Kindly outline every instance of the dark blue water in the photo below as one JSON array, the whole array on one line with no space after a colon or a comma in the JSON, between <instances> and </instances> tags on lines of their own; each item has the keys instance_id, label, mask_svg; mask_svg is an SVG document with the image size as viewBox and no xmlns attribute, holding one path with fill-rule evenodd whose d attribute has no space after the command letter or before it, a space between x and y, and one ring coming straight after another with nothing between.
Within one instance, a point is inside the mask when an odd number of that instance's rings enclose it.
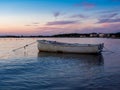
<instances>
[{"instance_id":1,"label":"dark blue water","mask_svg":"<svg viewBox=\"0 0 120 90\"><path fill-rule=\"evenodd\" d=\"M8 59L1 58L0 63L0 90L85 90L83 89L92 90L120 90L120 56L119 52L116 51L115 53L108 52L104 52L100 55L94 55L74 54L70 54L50 53L39 53L36 51L32 51L32 54L27 51L21 52L23 51L18 51L20 52L15 52L12 58L6 58ZM111 44L111 48L115 45ZM119 48L118 44L117 46L116 44L116 48ZM114 48L111 50L119 50ZM110 44L105 44L108 45Z\"/></svg>"}]
</instances>

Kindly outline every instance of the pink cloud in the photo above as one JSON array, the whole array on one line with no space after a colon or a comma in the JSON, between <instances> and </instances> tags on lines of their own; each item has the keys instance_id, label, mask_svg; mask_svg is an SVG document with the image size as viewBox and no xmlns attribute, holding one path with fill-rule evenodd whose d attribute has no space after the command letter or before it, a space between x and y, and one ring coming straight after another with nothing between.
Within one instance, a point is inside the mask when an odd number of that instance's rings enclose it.
<instances>
[{"instance_id":1,"label":"pink cloud","mask_svg":"<svg viewBox=\"0 0 120 90\"><path fill-rule=\"evenodd\" d=\"M107 24L103 23L105 24L102 24L98 27L93 26L95 25L87 26L83 27L71 28L71 26L67 27L51 26L53 27L50 26L40 27L36 29L37 34L46 35L62 34L65 33L90 33L94 32L99 33L115 33L120 31L120 23L112 24L110 24L106 23Z\"/></svg>"},{"instance_id":2,"label":"pink cloud","mask_svg":"<svg viewBox=\"0 0 120 90\"><path fill-rule=\"evenodd\" d=\"M88 9L94 8L96 5L92 3L85 2L81 4L83 5L83 6Z\"/></svg>"},{"instance_id":3,"label":"pink cloud","mask_svg":"<svg viewBox=\"0 0 120 90\"><path fill-rule=\"evenodd\" d=\"M86 2L82 2L84 3L78 3L73 6L77 7L81 7L80 6L85 8L86 9L90 9L95 7L96 5L97 4Z\"/></svg>"},{"instance_id":4,"label":"pink cloud","mask_svg":"<svg viewBox=\"0 0 120 90\"><path fill-rule=\"evenodd\" d=\"M100 33L98 32L103 33L110 33L114 32L112 33L120 32L120 23L105 23L93 24L87 25L87 23L82 23L77 25L75 24L71 25L67 25L63 27L61 26L48 25L39 27L38 28L34 28L30 30L26 30L26 31L24 30L20 32L14 32L14 31L7 34L11 35L9 34L16 35L52 35L56 34L71 33L90 33L95 32ZM2 34L5 33L4 31ZM6 32L8 32L7 30ZM81 25L82 24L84 25Z\"/></svg>"},{"instance_id":5,"label":"pink cloud","mask_svg":"<svg viewBox=\"0 0 120 90\"><path fill-rule=\"evenodd\" d=\"M100 25L103 27L109 27L111 25L108 23L104 23Z\"/></svg>"},{"instance_id":6,"label":"pink cloud","mask_svg":"<svg viewBox=\"0 0 120 90\"><path fill-rule=\"evenodd\" d=\"M120 23L116 24L109 24L103 25L102 23L101 27L87 27L81 30L81 32L85 32L83 33L89 32L87 33L95 32L100 33L98 32L103 33L113 33L120 32Z\"/></svg>"},{"instance_id":7,"label":"pink cloud","mask_svg":"<svg viewBox=\"0 0 120 90\"><path fill-rule=\"evenodd\" d=\"M39 35L37 34L44 35L51 35L58 34L67 33L71 32L71 29L67 28L57 27L43 26L43 27L36 28L36 32L38 32L35 34Z\"/></svg>"}]
</instances>

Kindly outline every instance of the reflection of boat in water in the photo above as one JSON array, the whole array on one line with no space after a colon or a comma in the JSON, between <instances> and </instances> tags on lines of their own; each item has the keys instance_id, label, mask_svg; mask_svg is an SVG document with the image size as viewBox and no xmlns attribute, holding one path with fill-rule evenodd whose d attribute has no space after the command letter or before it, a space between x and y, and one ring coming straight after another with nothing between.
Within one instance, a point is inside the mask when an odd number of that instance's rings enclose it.
<instances>
[{"instance_id":1,"label":"reflection of boat in water","mask_svg":"<svg viewBox=\"0 0 120 90\"><path fill-rule=\"evenodd\" d=\"M40 52L53 52L68 53L101 53L104 46L104 44L81 44L75 43L69 44L71 43L65 43L54 41L40 40L38 40L38 48Z\"/></svg>"},{"instance_id":2,"label":"reflection of boat in water","mask_svg":"<svg viewBox=\"0 0 120 90\"><path fill-rule=\"evenodd\" d=\"M79 63L88 64L101 65L102 65L104 61L103 58L102 54L96 54L98 55L94 54L96 55L86 54L70 54L56 53L55 53L41 52L39 54L38 52L38 57L39 59L44 58L45 59L46 58L50 60L54 59L55 60L59 60L57 59L62 60L78 60L81 62Z\"/></svg>"}]
</instances>

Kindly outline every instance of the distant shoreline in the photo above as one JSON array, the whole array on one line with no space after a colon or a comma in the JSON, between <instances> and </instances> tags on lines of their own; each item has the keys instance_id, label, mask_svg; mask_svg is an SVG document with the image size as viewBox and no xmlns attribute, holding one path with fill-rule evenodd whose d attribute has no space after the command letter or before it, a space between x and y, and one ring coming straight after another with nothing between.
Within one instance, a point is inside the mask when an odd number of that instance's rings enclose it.
<instances>
[{"instance_id":1,"label":"distant shoreline","mask_svg":"<svg viewBox=\"0 0 120 90\"><path fill-rule=\"evenodd\" d=\"M35 36L29 35L31 36L18 35L20 36L14 35L4 35L0 36L0 38L113 38L120 39L120 32L116 33L89 33L85 34L87 33L82 34L76 33L62 34L58 34L49 36L45 36L39 35Z\"/></svg>"}]
</instances>

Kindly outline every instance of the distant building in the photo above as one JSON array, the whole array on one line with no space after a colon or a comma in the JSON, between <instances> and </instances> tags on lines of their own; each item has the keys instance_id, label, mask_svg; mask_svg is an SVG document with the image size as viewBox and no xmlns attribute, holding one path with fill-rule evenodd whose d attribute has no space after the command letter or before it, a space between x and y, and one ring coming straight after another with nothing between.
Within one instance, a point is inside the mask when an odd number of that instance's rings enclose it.
<instances>
[{"instance_id":1,"label":"distant building","mask_svg":"<svg viewBox=\"0 0 120 90\"><path fill-rule=\"evenodd\" d=\"M113 35L110 37L114 38L117 36Z\"/></svg>"},{"instance_id":2,"label":"distant building","mask_svg":"<svg viewBox=\"0 0 120 90\"><path fill-rule=\"evenodd\" d=\"M106 34L100 33L99 32L99 37L104 37L105 35Z\"/></svg>"},{"instance_id":3,"label":"distant building","mask_svg":"<svg viewBox=\"0 0 120 90\"><path fill-rule=\"evenodd\" d=\"M91 32L90 37L97 37L99 35L96 33L92 33Z\"/></svg>"}]
</instances>

